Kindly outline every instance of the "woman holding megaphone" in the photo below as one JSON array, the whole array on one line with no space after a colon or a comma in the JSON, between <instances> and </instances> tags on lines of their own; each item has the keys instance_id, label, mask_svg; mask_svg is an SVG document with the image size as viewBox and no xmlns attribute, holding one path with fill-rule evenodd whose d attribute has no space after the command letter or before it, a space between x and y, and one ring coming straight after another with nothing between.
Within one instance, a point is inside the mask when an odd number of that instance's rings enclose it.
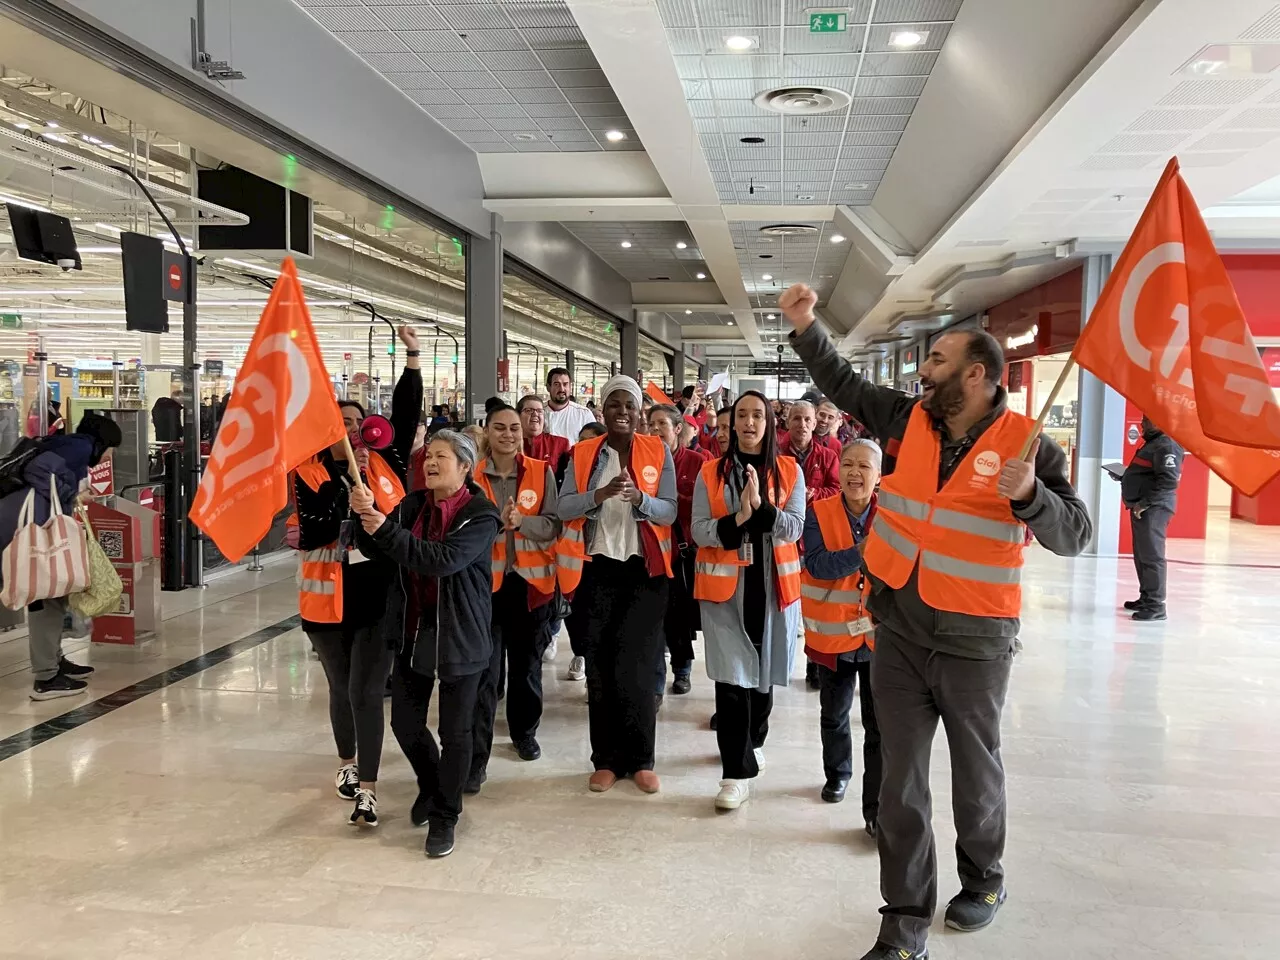
<instances>
[{"instance_id":1,"label":"woman holding megaphone","mask_svg":"<svg viewBox=\"0 0 1280 960\"><path fill-rule=\"evenodd\" d=\"M351 521L350 493L354 484L352 462L381 512L393 516L405 492L405 471L423 396L416 335L407 325L398 332L407 349L406 366L393 395L391 420L366 415L363 407L352 399L338 402L348 437L296 468L294 482L297 541L301 563L299 603L303 627L319 657L328 682L330 720L340 762L334 785L339 798L356 802L349 821L354 825L377 825L376 785L385 727L383 699L394 653L377 628L386 609L387 585L396 572L392 562L363 554L354 544L355 521Z\"/></svg>"}]
</instances>

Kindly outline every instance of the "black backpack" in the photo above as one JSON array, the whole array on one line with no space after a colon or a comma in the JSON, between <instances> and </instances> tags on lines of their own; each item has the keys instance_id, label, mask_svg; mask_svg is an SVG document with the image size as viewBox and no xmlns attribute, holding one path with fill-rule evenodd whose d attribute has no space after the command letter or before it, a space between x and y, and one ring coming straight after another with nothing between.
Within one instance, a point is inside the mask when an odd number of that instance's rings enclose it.
<instances>
[{"instance_id":1,"label":"black backpack","mask_svg":"<svg viewBox=\"0 0 1280 960\"><path fill-rule=\"evenodd\" d=\"M0 497L26 489L25 472L26 466L43 450L43 444L39 438L22 437L9 453L0 458Z\"/></svg>"}]
</instances>

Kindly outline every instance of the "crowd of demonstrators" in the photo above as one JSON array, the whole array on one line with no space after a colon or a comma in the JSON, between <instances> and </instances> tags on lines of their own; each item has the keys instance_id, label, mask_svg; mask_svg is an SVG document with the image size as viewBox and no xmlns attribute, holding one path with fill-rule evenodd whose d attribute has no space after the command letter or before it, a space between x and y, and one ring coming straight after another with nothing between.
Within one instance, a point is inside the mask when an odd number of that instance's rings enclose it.
<instances>
[{"instance_id":1,"label":"crowd of demonstrators","mask_svg":"<svg viewBox=\"0 0 1280 960\"><path fill-rule=\"evenodd\" d=\"M699 473L710 454L682 443L683 428L689 427L676 406L655 405L649 413L650 433L663 441L671 454L675 474L677 498L677 521L673 528L672 576L664 622L664 628L673 679L672 694L681 695L690 693L695 637L700 628L699 606L693 597L694 570L696 550L691 531L692 499ZM660 656L655 694L662 700L666 679L665 660Z\"/></svg>"},{"instance_id":2,"label":"crowd of demonstrators","mask_svg":"<svg viewBox=\"0 0 1280 960\"><path fill-rule=\"evenodd\" d=\"M579 613L583 629L580 641L585 655L592 765L589 788L604 793L627 776L645 793L657 792L661 784L654 770L657 705L653 690L655 666L662 655L662 619L652 613L666 608L672 569L672 528L677 512L675 472L671 453L660 439L637 433L643 392L631 377L614 376L603 390L605 436L577 443L562 486L559 507L564 529L559 548L557 573L561 587Z\"/></svg>"},{"instance_id":3,"label":"crowd of demonstrators","mask_svg":"<svg viewBox=\"0 0 1280 960\"><path fill-rule=\"evenodd\" d=\"M872 588L865 604L876 625L870 684L880 733L883 776L876 827L883 906L878 940L863 960L923 960L936 903L937 875L928 773L934 735L941 720L950 746L957 861L961 890L948 904L944 920L949 927L970 932L990 924L1006 897L1002 860L1007 828L1005 777L1000 748L1000 722L1020 625L1022 564L1027 530L1047 549L1062 556L1078 555L1092 536L1091 520L1069 482L1062 448L1034 432L1035 422L1010 410L1000 381L1005 362L999 343L983 330L963 330L938 337L921 366L920 397L868 383L838 352L813 315L817 295L801 283L784 292L779 305L794 328L791 344L824 394L866 428L882 445L884 476L862 554Z\"/></svg>"},{"instance_id":4,"label":"crowd of demonstrators","mask_svg":"<svg viewBox=\"0 0 1280 960\"><path fill-rule=\"evenodd\" d=\"M113 420L88 412L71 433L55 433L25 441L26 457L15 455L5 486L11 490L0 499L0 551L13 541L29 494L33 503L31 522L44 525L56 508L69 514L87 490L89 468L111 458L113 450L122 444L122 430ZM30 699L39 701L84 694L94 668L68 659L61 650L68 607L67 597L54 597L34 602L27 607L29 656L33 677Z\"/></svg>"},{"instance_id":5,"label":"crowd of demonstrators","mask_svg":"<svg viewBox=\"0 0 1280 960\"><path fill-rule=\"evenodd\" d=\"M880 737L871 686L871 660L875 644L873 621L866 608L871 584L862 566L861 546L873 521L882 459L880 448L870 439L855 439L844 445L839 463L839 492L811 501L805 519L801 605L804 624L805 652L817 674L820 693L820 724L825 781L821 794L823 801L835 803L843 801L853 770L853 752L849 718L856 684L864 739L863 756L862 810L867 833L876 836L881 778Z\"/></svg>"},{"instance_id":6,"label":"crowd of demonstrators","mask_svg":"<svg viewBox=\"0 0 1280 960\"><path fill-rule=\"evenodd\" d=\"M797 643L799 618L800 562L797 546L804 524L805 481L793 458L779 456L775 422L764 394L747 390L736 400L731 413L733 426L724 455L703 465L694 493L691 531L698 546L694 593L700 604L707 671L715 686L716 728L723 775L715 802L719 809L735 809L748 798L750 781L760 773L775 685L787 686Z\"/></svg>"},{"instance_id":7,"label":"crowd of demonstrators","mask_svg":"<svg viewBox=\"0 0 1280 960\"><path fill-rule=\"evenodd\" d=\"M341 798L355 801L350 822L369 825L377 824L376 789L385 728L383 700L394 647L380 629L394 566L385 559L363 553L355 543L355 527L346 524L351 515L352 453L362 482L371 491L378 510L393 517L404 495L423 401L418 342L413 327L402 326L398 332L407 349L405 368L393 392L391 420L395 434L392 445L381 451L370 450L359 439L365 409L353 400L338 401L349 442L335 444L295 470L293 488L300 564L299 605L303 628L320 660L328 681L330 722L339 758L335 789Z\"/></svg>"}]
</instances>

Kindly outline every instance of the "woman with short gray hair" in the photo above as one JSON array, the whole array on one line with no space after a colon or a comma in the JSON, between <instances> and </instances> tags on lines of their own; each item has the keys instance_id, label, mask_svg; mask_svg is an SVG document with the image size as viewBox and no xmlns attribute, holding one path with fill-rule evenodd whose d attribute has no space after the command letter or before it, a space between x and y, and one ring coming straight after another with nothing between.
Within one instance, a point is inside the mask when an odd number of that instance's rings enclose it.
<instances>
[{"instance_id":1,"label":"woman with short gray hair","mask_svg":"<svg viewBox=\"0 0 1280 960\"><path fill-rule=\"evenodd\" d=\"M470 477L479 457L473 440L459 432L443 428L430 439L422 466L425 489L411 493L402 501L398 521L378 513L372 493L366 488L353 489L349 499L364 528L357 539L362 552L394 561L400 568L389 587L387 609L382 624L383 635L397 651L392 680L392 729L416 775L420 792L410 811L414 826L429 825L425 851L430 858L444 857L453 851L455 826L462 809L463 788L470 769L474 721L480 681L492 655L490 553L501 524L499 512ZM428 708L437 682L439 686L439 747L427 727Z\"/></svg>"}]
</instances>

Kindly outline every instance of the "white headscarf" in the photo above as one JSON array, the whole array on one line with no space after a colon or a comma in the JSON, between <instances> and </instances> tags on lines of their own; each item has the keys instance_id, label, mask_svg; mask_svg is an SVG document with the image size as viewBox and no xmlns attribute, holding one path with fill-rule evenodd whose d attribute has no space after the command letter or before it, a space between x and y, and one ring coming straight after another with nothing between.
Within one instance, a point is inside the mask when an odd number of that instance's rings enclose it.
<instances>
[{"instance_id":1,"label":"white headscarf","mask_svg":"<svg viewBox=\"0 0 1280 960\"><path fill-rule=\"evenodd\" d=\"M628 376L619 374L613 377L605 384L600 398L606 402L612 393L621 390L628 392L634 398L636 407L641 408L643 395L640 386L636 380Z\"/></svg>"}]
</instances>

